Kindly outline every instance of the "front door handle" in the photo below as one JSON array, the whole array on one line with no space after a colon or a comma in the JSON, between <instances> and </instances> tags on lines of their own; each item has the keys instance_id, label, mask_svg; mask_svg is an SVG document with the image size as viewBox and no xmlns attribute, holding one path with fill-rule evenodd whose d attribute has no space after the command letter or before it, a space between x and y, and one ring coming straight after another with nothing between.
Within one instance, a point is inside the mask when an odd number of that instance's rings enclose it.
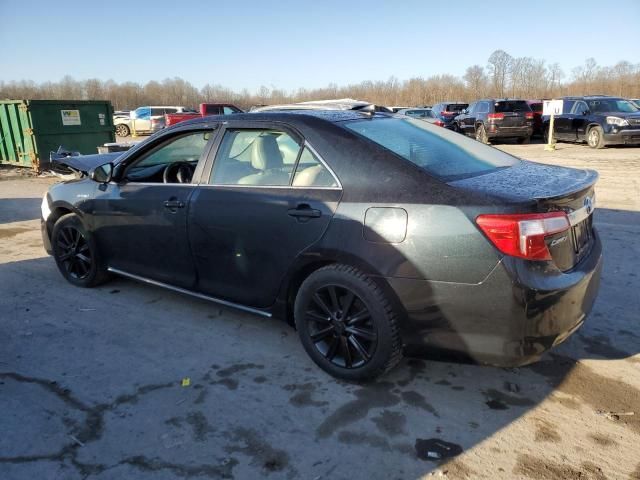
<instances>
[{"instance_id":1,"label":"front door handle","mask_svg":"<svg viewBox=\"0 0 640 480\"><path fill-rule=\"evenodd\" d=\"M311 208L308 204L300 204L294 209L288 209L288 215L297 218L301 219L306 218L317 218L321 217L321 210Z\"/></svg>"}]
</instances>

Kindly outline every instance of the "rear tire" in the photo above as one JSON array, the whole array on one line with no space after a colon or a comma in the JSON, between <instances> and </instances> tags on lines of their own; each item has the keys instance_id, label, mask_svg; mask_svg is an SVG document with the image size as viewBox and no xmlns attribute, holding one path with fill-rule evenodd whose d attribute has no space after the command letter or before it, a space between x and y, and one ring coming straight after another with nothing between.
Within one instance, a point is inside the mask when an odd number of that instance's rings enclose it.
<instances>
[{"instance_id":1,"label":"rear tire","mask_svg":"<svg viewBox=\"0 0 640 480\"><path fill-rule=\"evenodd\" d=\"M486 130L483 124L480 124L480 125L476 127L476 133L475 137L477 141L482 142L480 143L488 144L488 137L486 133Z\"/></svg>"},{"instance_id":2,"label":"rear tire","mask_svg":"<svg viewBox=\"0 0 640 480\"><path fill-rule=\"evenodd\" d=\"M295 323L303 346L310 357L321 369L335 377L350 381L361 381L374 379L394 367L402 357L401 341L398 326L398 317L391 304L378 284L357 269L346 265L336 264L321 268L307 277L300 287L295 300L294 313Z\"/></svg>"},{"instance_id":3,"label":"rear tire","mask_svg":"<svg viewBox=\"0 0 640 480\"><path fill-rule=\"evenodd\" d=\"M84 227L79 217L72 212L59 218L54 225L51 237L51 241L54 259L63 277L70 283L76 286L86 288L93 287L105 282L109 277L108 272L102 264L95 241L91 235Z\"/></svg>"},{"instance_id":4,"label":"rear tire","mask_svg":"<svg viewBox=\"0 0 640 480\"><path fill-rule=\"evenodd\" d=\"M588 146L595 149L599 149L604 148L605 144L604 143L604 138L603 129L599 126L594 126L588 130L587 135L587 142Z\"/></svg>"},{"instance_id":5,"label":"rear tire","mask_svg":"<svg viewBox=\"0 0 640 480\"><path fill-rule=\"evenodd\" d=\"M124 124L118 124L120 125L116 125L115 130L116 135L119 137L126 137L130 135L130 130L128 126Z\"/></svg>"}]
</instances>

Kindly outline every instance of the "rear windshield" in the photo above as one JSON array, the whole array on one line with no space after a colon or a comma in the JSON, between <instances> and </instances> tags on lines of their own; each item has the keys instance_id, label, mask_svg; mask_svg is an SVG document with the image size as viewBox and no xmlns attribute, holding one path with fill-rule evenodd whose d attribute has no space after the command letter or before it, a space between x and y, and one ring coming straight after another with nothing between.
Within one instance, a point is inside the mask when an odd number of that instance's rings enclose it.
<instances>
[{"instance_id":1,"label":"rear windshield","mask_svg":"<svg viewBox=\"0 0 640 480\"><path fill-rule=\"evenodd\" d=\"M378 118L344 122L345 127L404 158L444 181L450 181L491 172L497 169L513 166L518 163L518 159L501 151L456 133L420 120L395 118Z\"/></svg>"},{"instance_id":2,"label":"rear windshield","mask_svg":"<svg viewBox=\"0 0 640 480\"><path fill-rule=\"evenodd\" d=\"M542 112L543 110L543 104L541 103L533 103L529 105L532 111L537 112Z\"/></svg>"},{"instance_id":3,"label":"rear windshield","mask_svg":"<svg viewBox=\"0 0 640 480\"><path fill-rule=\"evenodd\" d=\"M443 111L452 112L460 112L464 109L468 107L468 104L447 104L445 110Z\"/></svg>"},{"instance_id":4,"label":"rear windshield","mask_svg":"<svg viewBox=\"0 0 640 480\"><path fill-rule=\"evenodd\" d=\"M531 111L526 101L499 101L495 103L495 113L501 113Z\"/></svg>"}]
</instances>

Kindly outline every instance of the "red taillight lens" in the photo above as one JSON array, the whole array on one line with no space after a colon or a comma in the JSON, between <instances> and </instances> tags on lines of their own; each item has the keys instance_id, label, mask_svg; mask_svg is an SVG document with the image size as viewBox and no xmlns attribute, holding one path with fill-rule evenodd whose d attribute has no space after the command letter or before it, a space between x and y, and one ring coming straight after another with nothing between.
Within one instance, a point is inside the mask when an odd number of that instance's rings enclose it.
<instances>
[{"instance_id":1,"label":"red taillight lens","mask_svg":"<svg viewBox=\"0 0 640 480\"><path fill-rule=\"evenodd\" d=\"M434 123L435 125L443 127L445 124L444 122L440 120L438 120L434 121Z\"/></svg>"},{"instance_id":2,"label":"red taillight lens","mask_svg":"<svg viewBox=\"0 0 640 480\"><path fill-rule=\"evenodd\" d=\"M567 215L561 211L539 214L517 214L495 215L481 215L476 218L476 222L480 228L500 251L507 255L533 260L551 260L551 255L545 242L545 237L568 230L570 225Z\"/></svg>"},{"instance_id":3,"label":"red taillight lens","mask_svg":"<svg viewBox=\"0 0 640 480\"><path fill-rule=\"evenodd\" d=\"M534 116L533 112L525 112L525 118L528 119L533 119L534 117Z\"/></svg>"},{"instance_id":4,"label":"red taillight lens","mask_svg":"<svg viewBox=\"0 0 640 480\"><path fill-rule=\"evenodd\" d=\"M504 119L504 113L489 113L487 116L488 119L500 120Z\"/></svg>"}]
</instances>

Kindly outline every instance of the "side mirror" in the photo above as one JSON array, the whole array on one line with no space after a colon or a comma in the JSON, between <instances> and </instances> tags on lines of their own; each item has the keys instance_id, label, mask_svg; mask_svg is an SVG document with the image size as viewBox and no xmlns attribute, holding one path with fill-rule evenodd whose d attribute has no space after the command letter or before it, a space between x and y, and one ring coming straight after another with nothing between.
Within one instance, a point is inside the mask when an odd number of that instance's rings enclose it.
<instances>
[{"instance_id":1,"label":"side mirror","mask_svg":"<svg viewBox=\"0 0 640 480\"><path fill-rule=\"evenodd\" d=\"M587 109L588 110L584 110L582 113L582 115L589 115L590 113L591 112Z\"/></svg>"},{"instance_id":2,"label":"side mirror","mask_svg":"<svg viewBox=\"0 0 640 480\"><path fill-rule=\"evenodd\" d=\"M95 181L99 183L108 183L111 181L114 167L111 162L99 166L91 170L89 173L90 178Z\"/></svg>"},{"instance_id":3,"label":"side mirror","mask_svg":"<svg viewBox=\"0 0 640 480\"><path fill-rule=\"evenodd\" d=\"M468 110L466 109L464 109L459 113L464 114L468 114Z\"/></svg>"}]
</instances>

